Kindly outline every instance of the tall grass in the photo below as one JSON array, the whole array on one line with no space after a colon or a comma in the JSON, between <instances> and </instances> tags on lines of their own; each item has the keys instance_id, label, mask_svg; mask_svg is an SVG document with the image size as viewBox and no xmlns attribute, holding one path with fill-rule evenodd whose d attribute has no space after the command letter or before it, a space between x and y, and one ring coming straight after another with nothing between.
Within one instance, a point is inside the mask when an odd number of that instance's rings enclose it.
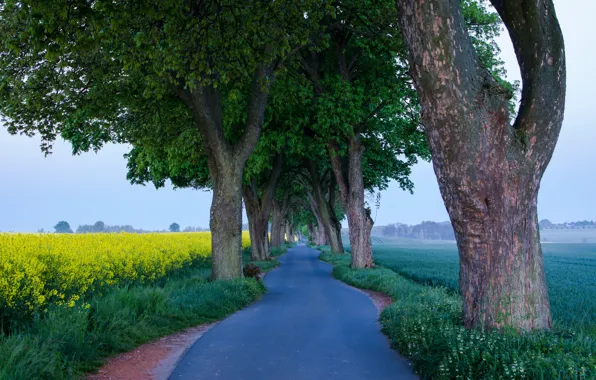
<instances>
[{"instance_id":1,"label":"tall grass","mask_svg":"<svg viewBox=\"0 0 596 380\"><path fill-rule=\"evenodd\" d=\"M0 336L0 379L65 379L80 378L85 372L95 369L108 357L117 353L128 351L141 344L185 328L218 320L248 305L265 292L263 285L254 279L209 282L211 271L205 267L191 268L151 284L138 284L113 288L103 296L90 297L83 306L70 307L53 305L45 314L36 317L32 322L14 329L11 334Z\"/></svg>"},{"instance_id":2,"label":"tall grass","mask_svg":"<svg viewBox=\"0 0 596 380\"><path fill-rule=\"evenodd\" d=\"M13 320L9 329L0 334L0 379L64 379L81 378L86 372L94 370L107 358L117 353L129 351L141 344L189 327L218 320L246 306L264 294L265 288L261 283L253 279L242 279L230 281L211 281L211 257L206 257L150 281L130 282L105 288L102 292L93 293L73 305L55 303L36 313L33 318ZM254 262L263 272L280 265L277 260ZM250 263L250 247L245 247L242 258L245 263ZM273 253L278 255L286 251L287 245L283 251Z\"/></svg>"}]
</instances>

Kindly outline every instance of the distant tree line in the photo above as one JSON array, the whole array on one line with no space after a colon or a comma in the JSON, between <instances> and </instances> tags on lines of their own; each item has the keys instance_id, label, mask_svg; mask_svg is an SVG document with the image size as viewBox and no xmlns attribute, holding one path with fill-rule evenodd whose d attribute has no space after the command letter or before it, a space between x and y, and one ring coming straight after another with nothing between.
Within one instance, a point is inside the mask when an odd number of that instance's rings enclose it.
<instances>
[{"instance_id":1,"label":"distant tree line","mask_svg":"<svg viewBox=\"0 0 596 380\"><path fill-rule=\"evenodd\" d=\"M592 228L596 228L596 221L588 221L588 220L572 222L554 223L547 219L544 219L539 222L540 229L579 229Z\"/></svg>"},{"instance_id":2,"label":"distant tree line","mask_svg":"<svg viewBox=\"0 0 596 380\"><path fill-rule=\"evenodd\" d=\"M430 240L455 240L455 236L454 231L450 222L443 222L423 221L422 223L414 225L409 225L401 223L397 223L376 227L372 232L387 237L396 237L417 239ZM582 221L558 223L554 223L547 219L544 219L539 222L539 229L579 229L596 228L596 222L586 220Z\"/></svg>"},{"instance_id":3,"label":"distant tree line","mask_svg":"<svg viewBox=\"0 0 596 380\"><path fill-rule=\"evenodd\" d=\"M79 225L76 230L76 233L116 233L121 232L136 233L140 233L145 231L136 229L130 225L106 225L103 221L98 221L93 224L87 224Z\"/></svg>"},{"instance_id":4,"label":"distant tree line","mask_svg":"<svg viewBox=\"0 0 596 380\"><path fill-rule=\"evenodd\" d=\"M67 221L59 221L54 227L55 233L77 233L81 234L88 233L121 233L119 232L136 233L167 232L167 230L149 230L137 229L130 225L107 225L102 221L98 221L93 224L87 224L79 225L74 232ZM209 231L208 228L188 226L181 231L184 232L194 232ZM179 224L174 222L170 224L168 229L171 232L180 232L181 228ZM41 233L45 232L44 229L39 229L38 232Z\"/></svg>"},{"instance_id":5,"label":"distant tree line","mask_svg":"<svg viewBox=\"0 0 596 380\"><path fill-rule=\"evenodd\" d=\"M397 237L430 240L455 240L455 235L452 227L449 222L443 222L423 221L422 223L414 225L410 225L399 223L392 224L381 227L381 235L388 237Z\"/></svg>"}]
</instances>

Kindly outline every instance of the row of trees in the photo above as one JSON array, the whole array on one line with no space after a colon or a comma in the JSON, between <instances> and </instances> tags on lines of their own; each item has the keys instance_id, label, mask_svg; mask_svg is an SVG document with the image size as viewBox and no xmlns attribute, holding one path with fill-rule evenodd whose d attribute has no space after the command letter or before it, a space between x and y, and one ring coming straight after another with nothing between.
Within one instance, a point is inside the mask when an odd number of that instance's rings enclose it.
<instances>
[{"instance_id":1,"label":"row of trees","mask_svg":"<svg viewBox=\"0 0 596 380\"><path fill-rule=\"evenodd\" d=\"M409 225L401 223L391 224L379 227L381 235L387 237L395 237L434 240L455 240L455 234L452 226L450 222L441 222L423 221L422 223L414 225ZM547 219L544 219L539 221L539 229L585 229L596 228L596 222L587 220L574 222L557 223L553 223Z\"/></svg>"},{"instance_id":2,"label":"row of trees","mask_svg":"<svg viewBox=\"0 0 596 380\"><path fill-rule=\"evenodd\" d=\"M98 221L91 225L79 225L75 232L78 233L118 233L122 232L135 233L139 233L152 232L140 229L136 229L130 225L106 225L103 221ZM70 225L67 221L59 221L54 227L55 233L74 233ZM169 232L180 232L180 226L176 223L172 223L169 227ZM183 232L192 232L205 229L190 227L186 227ZM39 231L43 233L43 229Z\"/></svg>"},{"instance_id":3,"label":"row of trees","mask_svg":"<svg viewBox=\"0 0 596 380\"><path fill-rule=\"evenodd\" d=\"M241 234L243 198L249 221L253 259L267 259L269 248L297 231L306 232L319 243L328 242L335 253L342 253L340 219L347 216L353 268L373 266L370 234L373 223L365 192L385 188L392 179L411 192L410 167L419 160L432 158L442 194L455 231L461 258L460 285L464 298L465 326L548 328L551 323L536 217L536 199L540 180L553 151L561 125L564 105L565 67L563 41L551 0L531 3L512 0L491 0L498 16L479 2L434 0L248 1L240 7L232 0L147 1L10 0L0 5L0 34L4 40L0 48L0 110L11 133L40 134L44 153L48 153L58 135L72 143L74 153L99 149L107 142L130 143L127 178L133 183L163 186L168 180L178 187L209 188L214 192L210 215L214 279L241 277ZM510 111L514 87L502 79L503 70L494 41L501 25L499 15L510 33L522 72L521 106L515 119ZM271 242L267 237L267 222L272 221Z\"/></svg>"},{"instance_id":4,"label":"row of trees","mask_svg":"<svg viewBox=\"0 0 596 380\"><path fill-rule=\"evenodd\" d=\"M596 228L596 221L588 221L588 220L572 222L554 223L547 219L544 219L539 222L540 229L579 229L592 228Z\"/></svg>"},{"instance_id":5,"label":"row of trees","mask_svg":"<svg viewBox=\"0 0 596 380\"><path fill-rule=\"evenodd\" d=\"M455 234L450 222L440 222L440 223L429 221L423 221L422 223L414 225L410 225L399 223L391 224L384 226L381 231L382 236L432 240L455 240Z\"/></svg>"}]
</instances>

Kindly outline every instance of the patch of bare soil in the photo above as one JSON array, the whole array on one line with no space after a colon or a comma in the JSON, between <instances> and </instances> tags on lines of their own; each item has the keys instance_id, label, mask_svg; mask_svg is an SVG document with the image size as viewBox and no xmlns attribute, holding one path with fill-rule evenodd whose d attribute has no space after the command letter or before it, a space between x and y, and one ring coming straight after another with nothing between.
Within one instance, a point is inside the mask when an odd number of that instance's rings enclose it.
<instances>
[{"instance_id":1,"label":"patch of bare soil","mask_svg":"<svg viewBox=\"0 0 596 380\"><path fill-rule=\"evenodd\" d=\"M197 326L143 345L132 351L118 355L108 360L108 362L95 373L87 375L87 380L158 380L167 379L180 359L192 345L195 342L206 332L217 323L211 323Z\"/></svg>"},{"instance_id":2,"label":"patch of bare soil","mask_svg":"<svg viewBox=\"0 0 596 380\"><path fill-rule=\"evenodd\" d=\"M386 294L372 290L360 289L360 290L368 295L373 301L377 309L379 314L389 305L393 302L392 301L391 297Z\"/></svg>"}]
</instances>

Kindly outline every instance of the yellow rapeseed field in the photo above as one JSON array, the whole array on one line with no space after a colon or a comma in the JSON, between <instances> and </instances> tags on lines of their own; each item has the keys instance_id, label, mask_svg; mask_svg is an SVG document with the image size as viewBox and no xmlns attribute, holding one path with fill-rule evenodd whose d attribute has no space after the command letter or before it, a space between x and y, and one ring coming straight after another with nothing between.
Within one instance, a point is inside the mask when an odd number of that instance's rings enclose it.
<instances>
[{"instance_id":1,"label":"yellow rapeseed field","mask_svg":"<svg viewBox=\"0 0 596 380\"><path fill-rule=\"evenodd\" d=\"M7 312L29 314L35 311L44 309L48 304L54 304L74 306L76 302L98 290L111 286L130 283L153 281L168 275L174 271L206 259L211 255L211 237L209 232L194 232L194 233L102 234L0 234L0 317ZM243 247L250 246L248 233L243 232Z\"/></svg>"}]
</instances>

